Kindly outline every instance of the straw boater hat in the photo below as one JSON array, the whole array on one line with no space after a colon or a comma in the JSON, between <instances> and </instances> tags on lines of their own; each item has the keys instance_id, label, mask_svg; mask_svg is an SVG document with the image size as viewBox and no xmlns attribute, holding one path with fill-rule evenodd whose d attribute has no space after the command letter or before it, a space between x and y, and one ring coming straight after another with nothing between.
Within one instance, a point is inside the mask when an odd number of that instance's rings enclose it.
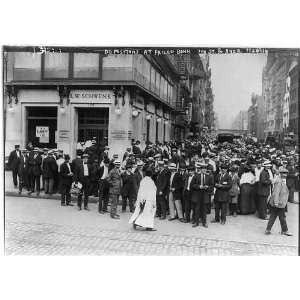
<instances>
[{"instance_id":1,"label":"straw boater hat","mask_svg":"<svg viewBox=\"0 0 300 300\"><path fill-rule=\"evenodd\" d=\"M178 169L177 168L175 163L171 163L169 166L169 169L174 170Z\"/></svg>"},{"instance_id":2,"label":"straw boater hat","mask_svg":"<svg viewBox=\"0 0 300 300\"><path fill-rule=\"evenodd\" d=\"M273 166L272 165L270 161L268 160L263 163L263 167L271 166L269 167Z\"/></svg>"}]
</instances>

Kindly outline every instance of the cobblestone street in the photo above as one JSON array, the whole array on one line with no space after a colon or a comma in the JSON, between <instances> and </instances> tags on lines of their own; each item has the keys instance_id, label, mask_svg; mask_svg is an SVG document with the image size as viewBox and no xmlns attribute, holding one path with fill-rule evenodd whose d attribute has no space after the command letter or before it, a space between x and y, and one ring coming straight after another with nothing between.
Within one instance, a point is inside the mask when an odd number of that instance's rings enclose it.
<instances>
[{"instance_id":1,"label":"cobblestone street","mask_svg":"<svg viewBox=\"0 0 300 300\"><path fill-rule=\"evenodd\" d=\"M230 218L226 226L210 225L208 230L201 228L193 229L190 225L177 222L156 221L158 231L154 232L134 231L128 223L129 213L122 214L120 222L110 219L108 215L98 216L95 203L90 205L91 211L78 212L74 207L60 207L58 201L16 197L6 197L6 255L13 255L297 255L297 231L294 237L284 237L278 234L279 224L275 223L272 235L267 237L263 234L264 223L262 222L256 235L247 235L246 232L256 231L254 224L261 222L253 216L240 216L236 218ZM290 214L295 218L298 207L296 204ZM293 230L297 230L297 224L292 225ZM242 232L240 223L244 222Z\"/></svg>"}]
</instances>

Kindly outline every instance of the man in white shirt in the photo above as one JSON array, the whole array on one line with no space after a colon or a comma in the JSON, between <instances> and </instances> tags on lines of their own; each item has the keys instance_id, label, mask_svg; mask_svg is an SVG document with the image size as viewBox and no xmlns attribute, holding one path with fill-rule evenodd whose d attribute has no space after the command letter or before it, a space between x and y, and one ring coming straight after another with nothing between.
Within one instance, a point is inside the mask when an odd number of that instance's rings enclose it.
<instances>
[{"instance_id":1,"label":"man in white shirt","mask_svg":"<svg viewBox=\"0 0 300 300\"><path fill-rule=\"evenodd\" d=\"M105 214L103 213L108 212L107 208L109 197L109 185L107 181L108 171L109 162L110 162L108 158L107 158L103 160L103 166L101 166L99 172L100 170L99 189L99 193L98 212L101 214Z\"/></svg>"}]
</instances>

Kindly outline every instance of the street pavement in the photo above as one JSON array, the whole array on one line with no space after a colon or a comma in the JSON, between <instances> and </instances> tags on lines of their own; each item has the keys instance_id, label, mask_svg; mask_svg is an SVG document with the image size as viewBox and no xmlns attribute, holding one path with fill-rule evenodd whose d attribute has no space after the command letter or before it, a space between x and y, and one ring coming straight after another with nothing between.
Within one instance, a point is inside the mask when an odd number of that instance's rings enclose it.
<instances>
[{"instance_id":1,"label":"street pavement","mask_svg":"<svg viewBox=\"0 0 300 300\"><path fill-rule=\"evenodd\" d=\"M60 207L60 201L25 197L5 197L5 255L298 255L298 204L288 204L287 222L290 230L295 234L292 238L280 235L279 219L274 225L270 236L263 235L267 221L258 219L253 215L245 216L229 217L225 226L218 224L208 224L209 228L200 227L192 228L191 224L182 224L178 220L172 221L155 219L156 232L136 231L128 223L131 213L121 213L121 220L110 219L109 214L102 215L97 214L97 204L90 204L90 211L79 211L75 207ZM208 220L213 220L213 214L208 216Z\"/></svg>"}]
</instances>

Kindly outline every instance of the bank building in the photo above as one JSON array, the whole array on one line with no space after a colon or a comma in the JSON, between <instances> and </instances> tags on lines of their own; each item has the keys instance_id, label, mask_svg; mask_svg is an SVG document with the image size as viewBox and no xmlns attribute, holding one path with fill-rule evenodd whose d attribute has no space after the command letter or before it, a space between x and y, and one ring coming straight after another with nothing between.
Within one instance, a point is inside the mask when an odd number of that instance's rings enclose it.
<instances>
[{"instance_id":1,"label":"bank building","mask_svg":"<svg viewBox=\"0 0 300 300\"><path fill-rule=\"evenodd\" d=\"M56 48L24 47L4 47L4 94L5 156L13 149L15 144L19 144L23 148L31 141L35 147L60 149L74 157L76 150L77 144L96 137L98 143L107 143L110 147L110 154L115 153L121 154L130 145L132 139L139 140L143 148L147 141L154 142L163 142L171 139L184 137L187 129L184 122L177 124L178 104L179 99L181 111L192 106L188 103L190 98L184 95L188 87L184 88L174 60L166 55L158 56L152 56L139 54L129 55L105 55L102 48L70 47ZM186 118L190 118L191 110L186 109Z\"/></svg>"}]
</instances>

